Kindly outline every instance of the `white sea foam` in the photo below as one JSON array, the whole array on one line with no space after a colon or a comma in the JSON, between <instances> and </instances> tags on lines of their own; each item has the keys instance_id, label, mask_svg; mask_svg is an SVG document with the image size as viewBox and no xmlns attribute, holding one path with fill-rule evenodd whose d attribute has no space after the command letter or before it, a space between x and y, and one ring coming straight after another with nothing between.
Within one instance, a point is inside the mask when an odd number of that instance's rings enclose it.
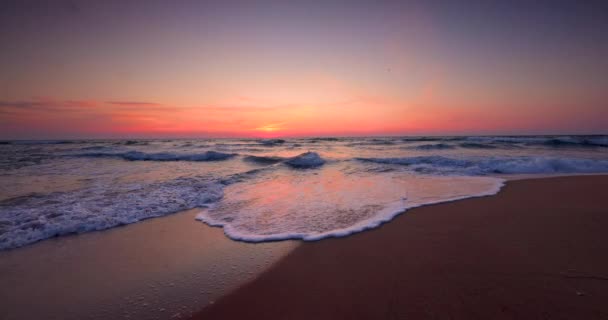
<instances>
[{"instance_id":1,"label":"white sea foam","mask_svg":"<svg viewBox=\"0 0 608 320\"><path fill-rule=\"evenodd\" d=\"M280 145L286 142L282 139L265 139L267 140L263 140L259 141L259 143L265 146L273 146Z\"/></svg>"},{"instance_id":2,"label":"white sea foam","mask_svg":"<svg viewBox=\"0 0 608 320\"><path fill-rule=\"evenodd\" d=\"M608 136L554 136L496 137L393 137L371 138L312 138L273 140L241 139L173 140L0 142L0 249L8 249L57 235L99 230L197 207L213 206L198 217L210 224L223 226L231 238L251 241L262 241L295 238L310 240L331 236L341 236L373 227L414 206L495 193L501 182L489 176L509 174L543 174L608 173ZM129 161L108 161L104 158L115 158Z\"/></svg>"},{"instance_id":3,"label":"white sea foam","mask_svg":"<svg viewBox=\"0 0 608 320\"><path fill-rule=\"evenodd\" d=\"M608 172L608 160L602 159L565 158L547 157L518 157L460 158L462 159L439 156L421 156L417 157L377 158L358 158L359 160L383 164L392 164L408 166L412 170L427 173L444 173L474 175L501 174L519 174L523 173L532 174L536 173L540 174L555 173L599 173Z\"/></svg>"},{"instance_id":4,"label":"white sea foam","mask_svg":"<svg viewBox=\"0 0 608 320\"><path fill-rule=\"evenodd\" d=\"M557 147L563 146L580 147L604 147L608 146L608 136L480 136L473 136L471 137L465 137L464 140L471 141L489 143L508 143L532 145L541 145Z\"/></svg>"},{"instance_id":5,"label":"white sea foam","mask_svg":"<svg viewBox=\"0 0 608 320\"><path fill-rule=\"evenodd\" d=\"M167 152L149 153L138 151L130 151L126 152L120 152L88 153L79 154L76 156L87 157L114 157L132 161L214 161L225 160L236 156L236 154L230 153L225 153L213 151L208 151L201 153L193 154L173 153Z\"/></svg>"},{"instance_id":6,"label":"white sea foam","mask_svg":"<svg viewBox=\"0 0 608 320\"><path fill-rule=\"evenodd\" d=\"M317 153L313 152L306 152L290 159L285 162L288 165L298 168L309 168L321 166L325 163L325 160L320 157Z\"/></svg>"},{"instance_id":7,"label":"white sea foam","mask_svg":"<svg viewBox=\"0 0 608 320\"><path fill-rule=\"evenodd\" d=\"M247 185L235 185L227 187L225 199L197 215L196 219L210 225L223 227L226 235L233 239L251 242L273 241L289 239L318 240L323 238L344 236L376 227L408 209L424 205L480 196L496 194L503 185L503 180L489 177L420 177L397 175L381 175L349 176L337 171L330 170L323 175L309 174L261 180Z\"/></svg>"},{"instance_id":8,"label":"white sea foam","mask_svg":"<svg viewBox=\"0 0 608 320\"><path fill-rule=\"evenodd\" d=\"M7 200L0 202L0 250L22 246L40 240L55 236L99 230L136 222L144 219L166 215L182 210L205 206L217 201L223 196L223 185L197 177L193 178L182 178L164 182L143 185L137 184L124 185L119 188L113 186L101 185L70 192L59 192L48 194L36 194Z\"/></svg>"}]
</instances>

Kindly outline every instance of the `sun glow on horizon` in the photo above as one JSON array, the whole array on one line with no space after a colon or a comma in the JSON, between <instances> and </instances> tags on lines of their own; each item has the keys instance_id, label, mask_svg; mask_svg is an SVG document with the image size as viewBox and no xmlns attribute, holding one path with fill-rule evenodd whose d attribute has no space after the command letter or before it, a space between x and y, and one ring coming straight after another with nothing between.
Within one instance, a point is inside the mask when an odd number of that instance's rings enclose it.
<instances>
[{"instance_id":1,"label":"sun glow on horizon","mask_svg":"<svg viewBox=\"0 0 608 320\"><path fill-rule=\"evenodd\" d=\"M274 123L261 126L254 129L254 130L258 131L262 131L268 133L270 133L278 131L283 130L283 125L286 123L282 122L284 123Z\"/></svg>"}]
</instances>

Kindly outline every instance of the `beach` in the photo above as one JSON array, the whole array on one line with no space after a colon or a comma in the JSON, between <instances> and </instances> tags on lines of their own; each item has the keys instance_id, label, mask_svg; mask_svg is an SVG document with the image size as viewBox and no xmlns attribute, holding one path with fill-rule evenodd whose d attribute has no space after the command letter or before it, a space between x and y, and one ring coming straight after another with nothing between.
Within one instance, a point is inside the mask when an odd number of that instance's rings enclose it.
<instances>
[{"instance_id":1,"label":"beach","mask_svg":"<svg viewBox=\"0 0 608 320\"><path fill-rule=\"evenodd\" d=\"M608 175L510 180L497 195L472 198L410 209L377 228L347 236L316 241L287 241L248 243L229 239L221 229L195 222L196 209L103 231L53 238L20 248L0 252L0 300L3 304L0 319L142 319L234 319L248 317L263 319L384 319L403 318L426 319L604 319L608 317L608 243L605 236L608 225L608 213L603 202L608 188Z\"/></svg>"},{"instance_id":2,"label":"beach","mask_svg":"<svg viewBox=\"0 0 608 320\"><path fill-rule=\"evenodd\" d=\"M293 248L297 244L287 241L276 243L252 244L232 241L225 236L220 228L208 227L194 220L197 210L191 210L158 219L150 219L142 222L104 231L54 238L16 249L0 252L0 320L46 319L170 319L183 318L254 277Z\"/></svg>"},{"instance_id":3,"label":"beach","mask_svg":"<svg viewBox=\"0 0 608 320\"><path fill-rule=\"evenodd\" d=\"M400 318L423 319L608 319L608 243L605 238L608 227L608 211L605 203L608 187L608 176L559 177L510 181L498 195L464 200L412 209L378 228L346 237L303 243L256 279L200 311L193 319L396 319Z\"/></svg>"},{"instance_id":4,"label":"beach","mask_svg":"<svg viewBox=\"0 0 608 320\"><path fill-rule=\"evenodd\" d=\"M0 320L349 319L608 319L608 71L608 1L271 1L242 0L192 1L2 1L0 8L0 58Z\"/></svg>"}]
</instances>

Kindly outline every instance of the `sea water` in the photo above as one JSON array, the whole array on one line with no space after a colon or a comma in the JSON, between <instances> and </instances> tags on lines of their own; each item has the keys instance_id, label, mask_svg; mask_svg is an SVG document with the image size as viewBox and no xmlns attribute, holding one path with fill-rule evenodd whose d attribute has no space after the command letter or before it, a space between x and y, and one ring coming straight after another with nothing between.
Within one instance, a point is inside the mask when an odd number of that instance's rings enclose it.
<instances>
[{"instance_id":1,"label":"sea water","mask_svg":"<svg viewBox=\"0 0 608 320\"><path fill-rule=\"evenodd\" d=\"M319 240L326 237L343 236L378 226L410 208L423 205L498 193L507 175L538 174L608 173L608 136L470 136L465 137L375 137L259 139L26 141L0 141L0 250L18 247L51 237L110 228L194 208L201 209L196 219L222 228L231 239L257 242L287 239Z\"/></svg>"}]
</instances>

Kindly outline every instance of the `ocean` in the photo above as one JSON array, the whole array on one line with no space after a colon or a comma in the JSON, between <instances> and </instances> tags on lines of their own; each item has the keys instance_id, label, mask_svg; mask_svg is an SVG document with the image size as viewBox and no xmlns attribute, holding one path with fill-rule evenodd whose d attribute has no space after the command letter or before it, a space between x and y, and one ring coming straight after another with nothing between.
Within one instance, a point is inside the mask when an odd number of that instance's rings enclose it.
<instances>
[{"instance_id":1,"label":"ocean","mask_svg":"<svg viewBox=\"0 0 608 320\"><path fill-rule=\"evenodd\" d=\"M226 235L235 240L255 242L291 239L316 240L328 237L343 236L378 226L410 208L436 203L497 193L510 176L608 173L608 136L460 136L456 137L370 137L255 139L221 139L6 141L0 142L0 250L15 248L52 237L107 229L194 208L200 209L196 219L209 225L222 227Z\"/></svg>"}]
</instances>

